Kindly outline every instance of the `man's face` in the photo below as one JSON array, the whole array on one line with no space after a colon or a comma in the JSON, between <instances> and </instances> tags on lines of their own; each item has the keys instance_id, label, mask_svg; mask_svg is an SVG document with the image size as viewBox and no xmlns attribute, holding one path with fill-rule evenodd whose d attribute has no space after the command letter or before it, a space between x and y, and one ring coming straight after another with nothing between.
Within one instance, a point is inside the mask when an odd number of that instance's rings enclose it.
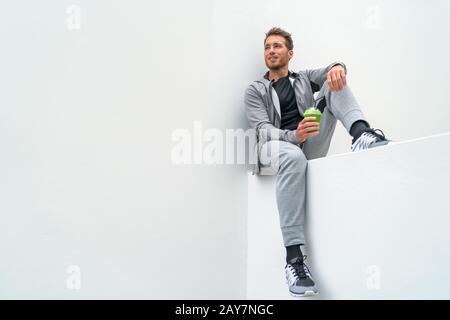
<instances>
[{"instance_id":1,"label":"man's face","mask_svg":"<svg viewBox=\"0 0 450 320\"><path fill-rule=\"evenodd\" d=\"M293 55L293 51L288 49L285 44L285 40L284 37L276 35L270 35L266 40L264 50L264 54L265 62L266 66L270 69L280 69L287 65L289 61Z\"/></svg>"}]
</instances>

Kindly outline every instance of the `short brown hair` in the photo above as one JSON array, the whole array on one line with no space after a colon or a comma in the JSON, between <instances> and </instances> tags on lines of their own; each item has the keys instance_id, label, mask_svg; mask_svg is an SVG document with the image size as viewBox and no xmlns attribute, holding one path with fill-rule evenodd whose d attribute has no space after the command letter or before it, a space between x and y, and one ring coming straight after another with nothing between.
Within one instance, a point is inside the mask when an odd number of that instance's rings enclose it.
<instances>
[{"instance_id":1,"label":"short brown hair","mask_svg":"<svg viewBox=\"0 0 450 320\"><path fill-rule=\"evenodd\" d=\"M290 33L287 32L282 29L277 27L272 27L266 34L266 36L264 40L264 44L265 44L268 37L272 35L277 35L281 36L285 38L285 42L286 46L289 50L293 50L294 47L292 38Z\"/></svg>"}]
</instances>

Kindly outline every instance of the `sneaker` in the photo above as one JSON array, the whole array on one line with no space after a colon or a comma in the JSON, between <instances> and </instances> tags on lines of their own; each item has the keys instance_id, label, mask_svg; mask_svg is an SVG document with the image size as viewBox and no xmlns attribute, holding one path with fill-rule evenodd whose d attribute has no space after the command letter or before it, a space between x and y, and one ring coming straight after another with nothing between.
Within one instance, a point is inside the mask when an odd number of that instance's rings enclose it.
<instances>
[{"instance_id":1,"label":"sneaker","mask_svg":"<svg viewBox=\"0 0 450 320\"><path fill-rule=\"evenodd\" d=\"M386 139L383 132L379 129L368 128L364 132L357 140L352 142L351 151L357 151L389 144L391 140ZM377 130L381 132L382 133L376 133Z\"/></svg>"},{"instance_id":2,"label":"sneaker","mask_svg":"<svg viewBox=\"0 0 450 320\"><path fill-rule=\"evenodd\" d=\"M309 269L304 262L306 259L306 255L292 259L285 267L286 281L288 285L290 294L295 297L302 297L310 295L316 295L318 292L314 281L311 276Z\"/></svg>"}]
</instances>

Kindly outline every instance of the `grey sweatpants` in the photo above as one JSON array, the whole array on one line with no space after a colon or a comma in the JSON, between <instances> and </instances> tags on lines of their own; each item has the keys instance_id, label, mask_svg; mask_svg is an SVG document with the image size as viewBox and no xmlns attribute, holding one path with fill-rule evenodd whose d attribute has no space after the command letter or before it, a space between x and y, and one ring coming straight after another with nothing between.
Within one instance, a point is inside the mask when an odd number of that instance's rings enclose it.
<instances>
[{"instance_id":1,"label":"grey sweatpants","mask_svg":"<svg viewBox=\"0 0 450 320\"><path fill-rule=\"evenodd\" d=\"M285 246L300 244L305 244L304 225L306 210L306 176L308 160L323 157L327 155L333 134L335 130L337 120L341 121L346 130L350 132L351 125L358 120L367 120L347 84L339 91L330 92L326 81L320 90L317 100L325 95L326 105L321 118L319 135L307 138L301 150L299 145L284 141L272 140L267 142L261 147L260 156L261 165L270 166L273 172L277 172L276 191L276 196L280 225Z\"/></svg>"}]
</instances>

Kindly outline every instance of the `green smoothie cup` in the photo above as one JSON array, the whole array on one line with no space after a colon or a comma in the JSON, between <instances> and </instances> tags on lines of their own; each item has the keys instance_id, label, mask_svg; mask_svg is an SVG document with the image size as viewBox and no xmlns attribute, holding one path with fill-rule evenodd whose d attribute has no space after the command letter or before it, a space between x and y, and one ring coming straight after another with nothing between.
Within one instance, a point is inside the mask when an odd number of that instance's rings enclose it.
<instances>
[{"instance_id":1,"label":"green smoothie cup","mask_svg":"<svg viewBox=\"0 0 450 320\"><path fill-rule=\"evenodd\" d=\"M311 108L307 108L309 109L305 110L304 115L305 119L307 117L315 117L317 123L320 123L321 116L322 114L320 110L313 107Z\"/></svg>"}]
</instances>

